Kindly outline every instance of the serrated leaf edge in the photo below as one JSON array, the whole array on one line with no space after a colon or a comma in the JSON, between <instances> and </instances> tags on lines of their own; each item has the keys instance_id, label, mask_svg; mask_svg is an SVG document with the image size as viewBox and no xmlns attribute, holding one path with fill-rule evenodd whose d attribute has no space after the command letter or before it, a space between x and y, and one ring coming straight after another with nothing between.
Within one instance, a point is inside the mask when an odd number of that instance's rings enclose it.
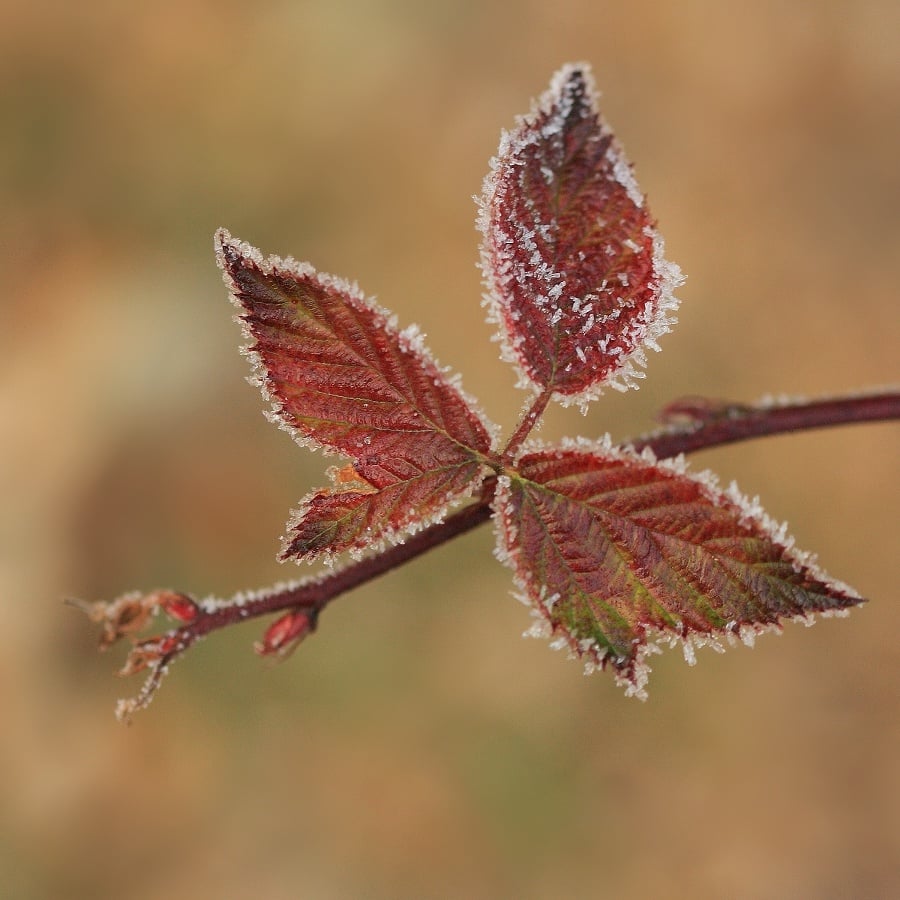
<instances>
[{"instance_id":1,"label":"serrated leaf edge","mask_svg":"<svg viewBox=\"0 0 900 900\"><path fill-rule=\"evenodd\" d=\"M599 439L566 438L554 445L530 438L516 456L516 461L531 453L573 452L596 453L611 459L626 459L667 470L691 480L699 485L704 496L719 507L721 496L742 510L741 523L754 522L777 544L784 549L785 555L797 573L805 569L821 583L863 603L865 599L852 587L832 577L818 565L815 554L800 550L787 530L787 524L777 522L766 513L757 497L749 498L741 492L734 480L723 490L716 474L709 469L690 470L683 454L659 460L648 446L639 453L629 446L614 444L609 432ZM781 634L785 622L801 623L810 627L819 618L843 618L849 616L850 609L838 608L782 617L778 623L744 624L717 634L689 633L681 635L652 628L645 630L645 644L638 646L630 674L613 671L616 684L624 688L626 695L644 701L648 699L646 687L651 669L646 657L662 652L661 643L672 649L681 643L685 660L690 666L696 663L696 650L707 646L724 653L721 637L732 647L740 643L753 648L757 636L767 633ZM529 609L534 621L522 636L548 639L553 650L568 649L568 658L583 661L585 676L606 667L609 655L591 639L579 640L570 634L552 626L547 617L559 597L547 594L546 586L538 587L536 603L527 580L519 574L515 564L520 550L506 546L507 534L503 528L499 504L511 489L511 475L499 475L494 502L495 558L512 571L514 587L511 595ZM510 524L509 543L515 539L514 525Z\"/></svg>"},{"instance_id":2,"label":"serrated leaf edge","mask_svg":"<svg viewBox=\"0 0 900 900\"><path fill-rule=\"evenodd\" d=\"M485 290L482 296L482 305L486 310L486 322L496 330L493 339L500 344L500 358L511 365L517 374L516 387L537 395L544 388L520 365L516 348L521 339L509 333L502 312L504 281L494 270L488 249L491 238L490 207L499 182L498 174L503 158L516 151L515 132L534 125L538 116L550 114L566 83L576 70L581 72L588 90L592 111L598 116L601 131L613 135L609 153L616 155L612 173L634 204L642 209L646 201L639 188L624 150L598 108L599 93L590 64L583 62L565 64L553 76L549 88L534 101L528 114L516 116L513 131L502 130L498 153L489 161L489 170L483 181L482 194L475 197L478 210L476 226L482 237L479 265ZM679 266L665 258L665 241L653 226L646 226L643 233L652 239L652 268L655 285L655 310L647 302L644 313L647 319L633 323L631 330L643 333L632 335L634 350L621 358L621 366L601 382L590 385L582 391L570 394L553 393L552 398L565 407L577 405L584 414L589 403L603 395L605 386L621 392L638 388L647 364L646 347L659 352L658 338L671 331L677 320L673 314L681 303L674 293L686 280Z\"/></svg>"},{"instance_id":3,"label":"serrated leaf edge","mask_svg":"<svg viewBox=\"0 0 900 900\"><path fill-rule=\"evenodd\" d=\"M436 370L459 395L485 430L490 440L489 452L495 452L500 445L501 429L487 417L478 401L464 390L461 375L448 366L442 366L426 345L424 337L414 324L401 329L396 315L362 292L357 283L319 271L309 263L299 261L291 256L265 255L255 246L236 238L224 227L215 232L214 242L217 261L231 302L239 311L233 318L241 329L243 341L239 352L249 360L252 371L246 380L258 388L269 408L263 412L266 419L290 435L299 446L321 452L328 457L339 457L352 460L352 457L321 442L313 436L305 434L288 420L283 403L267 387L267 368L259 353L252 349L255 339L249 326L241 314L246 311L236 295L235 285L228 271L224 255L225 247L229 246L260 269L263 274L271 275L276 269L299 278L312 278L325 288L334 290L369 308L375 313L378 327L397 336L402 349L419 356Z\"/></svg>"},{"instance_id":4,"label":"serrated leaf edge","mask_svg":"<svg viewBox=\"0 0 900 900\"><path fill-rule=\"evenodd\" d=\"M455 510L479 491L483 484L483 479L475 476L463 491L445 492L437 502L431 512L423 516L420 509L410 511L409 518L401 519L397 525L368 533L364 546L351 545L335 552L325 548L298 557L284 553L292 541L291 532L305 517L313 499L320 494L322 490L313 490L302 498L296 508L292 508L281 539L281 551L278 556L279 563L311 564L319 561L331 568L346 555L355 561L379 553L388 548L402 543L411 536L431 526L440 524ZM486 466L482 468L483 475L490 471Z\"/></svg>"}]
</instances>

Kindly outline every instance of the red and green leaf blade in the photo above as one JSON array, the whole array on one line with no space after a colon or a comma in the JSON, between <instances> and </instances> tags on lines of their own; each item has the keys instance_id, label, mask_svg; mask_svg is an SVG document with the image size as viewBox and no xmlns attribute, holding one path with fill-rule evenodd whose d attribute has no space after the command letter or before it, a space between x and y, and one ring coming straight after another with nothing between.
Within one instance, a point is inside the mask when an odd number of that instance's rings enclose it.
<instances>
[{"instance_id":1,"label":"red and green leaf blade","mask_svg":"<svg viewBox=\"0 0 900 900\"><path fill-rule=\"evenodd\" d=\"M239 317L249 341L247 351L256 366L258 383L273 406L273 419L292 433L298 442L348 457L361 489L326 489L307 496L289 524L281 556L307 560L348 550L360 552L396 538L413 527L440 518L450 505L476 489L492 448L490 427L452 378L433 360L415 329L399 330L393 318L354 286L289 259L267 257L223 231L216 234L217 255L232 297L242 310Z\"/></svg>"},{"instance_id":2,"label":"red and green leaf blade","mask_svg":"<svg viewBox=\"0 0 900 900\"><path fill-rule=\"evenodd\" d=\"M443 509L457 499L467 496L479 482L483 466L476 458L468 463L458 463L441 468L436 468L387 484L379 490L370 488L316 491L304 498L290 521L282 552L282 558L310 559L324 553L331 556L340 550L362 551L381 541L392 542L399 536L395 533L405 527L394 523L404 522L410 510L418 517L429 509Z\"/></svg>"},{"instance_id":3,"label":"red and green leaf blade","mask_svg":"<svg viewBox=\"0 0 900 900\"><path fill-rule=\"evenodd\" d=\"M523 385L549 392L563 402L584 402L598 395L603 386L632 387L645 361L645 348L659 349L655 341L675 321L667 314L677 306L673 293L682 280L678 267L663 259L663 245L619 143L599 114L593 78L587 65L569 65L560 70L529 116L521 117L512 133L504 135L484 187L479 224L483 233L482 258L491 320L498 323L506 357L521 368Z\"/></svg>"},{"instance_id":4,"label":"red and green leaf blade","mask_svg":"<svg viewBox=\"0 0 900 900\"><path fill-rule=\"evenodd\" d=\"M830 579L754 506L734 491L722 492L707 475L689 475L677 464L660 463L604 446L542 450L522 457L508 477L501 479L495 503L501 552L513 568L525 596L545 622L543 629L592 666L612 667L631 692L642 696L647 669L644 657L657 640L684 640L688 656L692 645L739 637L749 641L756 632L779 626L783 619L807 618L816 613L840 612L864 601L851 589Z\"/></svg>"}]
</instances>

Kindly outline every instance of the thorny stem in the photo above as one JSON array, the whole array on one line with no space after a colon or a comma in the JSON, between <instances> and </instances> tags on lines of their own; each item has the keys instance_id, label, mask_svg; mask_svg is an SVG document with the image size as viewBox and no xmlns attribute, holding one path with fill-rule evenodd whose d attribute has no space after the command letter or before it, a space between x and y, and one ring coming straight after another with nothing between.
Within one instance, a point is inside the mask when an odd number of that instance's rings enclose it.
<instances>
[{"instance_id":1,"label":"thorny stem","mask_svg":"<svg viewBox=\"0 0 900 900\"><path fill-rule=\"evenodd\" d=\"M320 577L285 586L277 586L227 601L198 603L195 619L156 638L137 643L122 674L149 667L150 676L137 697L120 703L118 715L125 719L148 704L169 664L203 636L231 624L286 610L298 611L308 615L309 631L314 629L319 613L335 598L490 520L496 477L486 479L479 499L446 519L409 537L405 542ZM687 398L669 405L659 416L665 426L655 432L621 443L640 451L648 447L660 459L754 438L851 423L900 420L900 391L885 391L830 399L749 405L699 398ZM507 463L544 410L550 396L539 395L519 424L502 457ZM109 610L116 604L96 604ZM88 610L90 604L73 603ZM122 628L117 637L131 630Z\"/></svg>"}]
</instances>

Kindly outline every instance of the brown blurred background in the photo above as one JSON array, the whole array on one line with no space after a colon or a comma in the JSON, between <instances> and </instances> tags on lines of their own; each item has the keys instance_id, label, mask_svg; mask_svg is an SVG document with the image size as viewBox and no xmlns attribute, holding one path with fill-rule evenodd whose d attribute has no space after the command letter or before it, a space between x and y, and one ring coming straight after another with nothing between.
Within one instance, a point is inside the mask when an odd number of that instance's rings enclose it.
<instances>
[{"instance_id":1,"label":"brown blurred background","mask_svg":"<svg viewBox=\"0 0 900 900\"><path fill-rule=\"evenodd\" d=\"M147 3L0 1L0 496L0 896L14 898L648 898L873 898L900 896L900 770L896 426L864 426L778 438L696 457L762 500L828 570L873 600L846 620L829 620L686 666L675 651L656 659L646 705L519 634L529 623L483 529L335 603L318 632L287 664L268 668L249 651L261 623L214 636L178 664L151 708L127 730L112 719L114 700L139 686L112 678L123 654L95 655L95 630L59 600L68 594L93 599L160 585L219 595L295 575L273 561L288 509L323 477L324 462L263 421L211 249L215 227L357 281L406 322L420 322L440 360L463 371L466 387L507 428L522 402L482 319L473 201L499 137L564 60L588 60L674 258L688 274L680 319L640 392L603 398L588 416L555 410L541 436L639 434L666 400L698 392L748 401L766 393L825 394L896 380L900 170L900 5L884 0L737 3L568 0L514 3L152 1Z\"/></svg>"}]
</instances>

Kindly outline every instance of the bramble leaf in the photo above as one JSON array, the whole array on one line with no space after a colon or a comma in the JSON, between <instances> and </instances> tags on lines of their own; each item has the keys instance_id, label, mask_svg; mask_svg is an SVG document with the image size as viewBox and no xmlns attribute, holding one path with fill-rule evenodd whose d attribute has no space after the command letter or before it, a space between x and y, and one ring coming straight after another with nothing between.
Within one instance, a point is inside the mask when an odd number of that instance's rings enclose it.
<instances>
[{"instance_id":1,"label":"bramble leaf","mask_svg":"<svg viewBox=\"0 0 900 900\"><path fill-rule=\"evenodd\" d=\"M455 500L468 496L478 487L483 464L474 456L467 460L433 461L429 469L415 468L406 460L394 459L396 478L392 481L385 479L381 488L334 489L315 491L304 498L290 520L281 556L285 559L292 558L310 560L323 553L330 557L343 550L363 551L382 541L393 542L413 525L426 524L440 517L447 506Z\"/></svg>"},{"instance_id":2,"label":"bramble leaf","mask_svg":"<svg viewBox=\"0 0 900 900\"><path fill-rule=\"evenodd\" d=\"M779 627L781 619L807 619L814 613L836 613L864 601L850 588L827 578L758 507L741 496L734 486L724 493L709 474L687 474L681 461L661 462L612 448L609 442L589 447L581 444L529 453L500 481L494 507L498 512L500 552L513 568L519 585L541 621L537 629L585 660L587 668L611 666L630 693L643 697L648 668L644 656L657 648L654 640L683 641L687 660L693 661L693 646L708 643L721 648L718 637L750 643L758 632Z\"/></svg>"},{"instance_id":3,"label":"bramble leaf","mask_svg":"<svg viewBox=\"0 0 900 900\"><path fill-rule=\"evenodd\" d=\"M398 330L395 320L352 285L289 259L267 257L221 230L216 237L218 258L234 300L243 310L240 318L251 343L247 351L258 370L258 382L273 405L273 419L291 432L298 442L350 457L353 466L337 471L335 487L309 494L289 523L281 558L311 559L348 550L359 553L441 517L450 504L477 489L492 445L490 427L453 379L432 359L416 329Z\"/></svg>"},{"instance_id":4,"label":"bramble leaf","mask_svg":"<svg viewBox=\"0 0 900 900\"><path fill-rule=\"evenodd\" d=\"M483 233L482 258L490 317L500 328L506 359L522 367L521 385L551 392L564 403L583 403L599 395L604 384L625 390L642 374L646 348L657 349L656 339L675 321L668 315L677 305L673 292L683 282L679 268L663 259L663 244L621 148L597 110L597 94L588 65L562 67L530 114L519 119L513 133L503 133L498 154L485 181L479 225Z\"/></svg>"}]
</instances>

